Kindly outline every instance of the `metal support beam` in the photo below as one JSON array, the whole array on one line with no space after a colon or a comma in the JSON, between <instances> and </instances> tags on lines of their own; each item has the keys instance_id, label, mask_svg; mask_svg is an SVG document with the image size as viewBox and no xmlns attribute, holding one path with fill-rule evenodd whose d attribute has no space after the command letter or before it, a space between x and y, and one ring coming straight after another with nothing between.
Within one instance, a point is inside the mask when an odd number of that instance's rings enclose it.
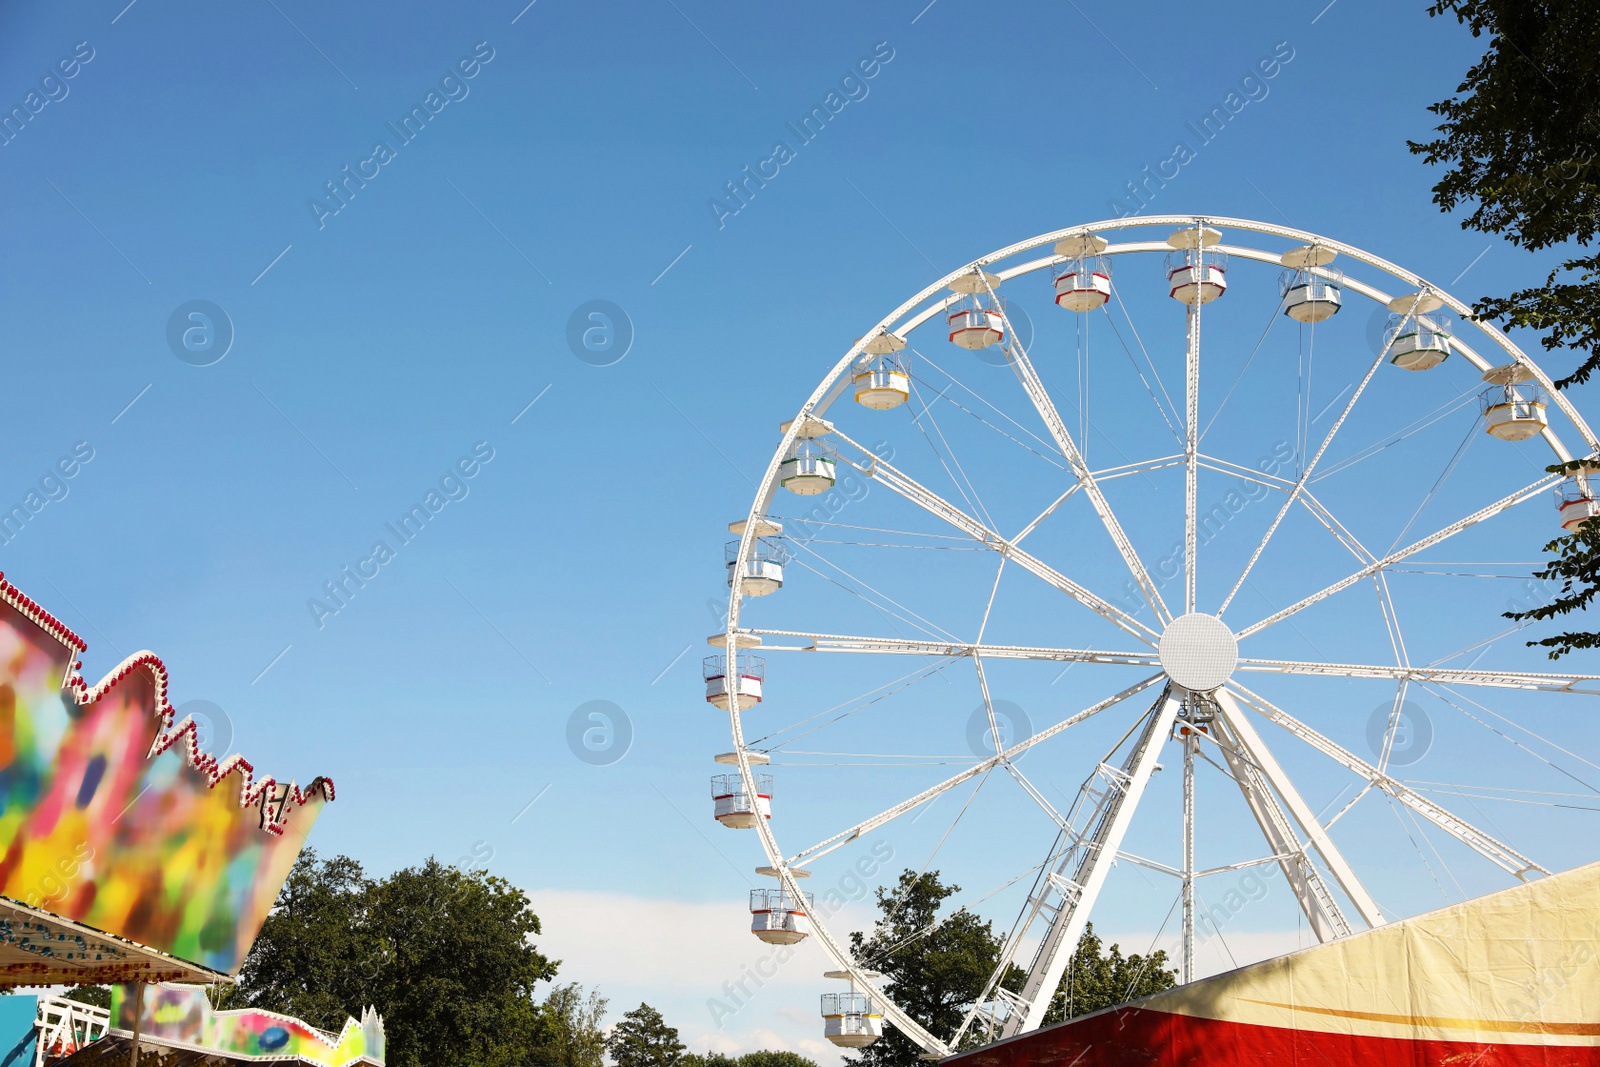
<instances>
[{"instance_id":1,"label":"metal support beam","mask_svg":"<svg viewBox=\"0 0 1600 1067\"><path fill-rule=\"evenodd\" d=\"M1560 475L1548 475L1525 487L1406 547L1390 553L1335 583L1237 632L1237 637L1241 640L1293 615L1394 564L1448 539L1465 530L1528 500L1541 495L1560 480Z\"/></svg>"},{"instance_id":2,"label":"metal support beam","mask_svg":"<svg viewBox=\"0 0 1600 1067\"><path fill-rule=\"evenodd\" d=\"M1318 941L1325 942L1352 933L1352 928L1318 870L1314 867L1271 788L1267 777L1243 750L1236 737L1230 734L1227 722L1220 718L1213 725L1212 733L1245 800L1263 833Z\"/></svg>"},{"instance_id":3,"label":"metal support beam","mask_svg":"<svg viewBox=\"0 0 1600 1067\"><path fill-rule=\"evenodd\" d=\"M1381 926L1386 921L1376 903L1282 768L1230 693L1224 690L1216 694L1217 703L1228 730L1244 753L1261 772L1280 796L1311 845L1318 853L1340 887L1369 927Z\"/></svg>"},{"instance_id":4,"label":"metal support beam","mask_svg":"<svg viewBox=\"0 0 1600 1067\"><path fill-rule=\"evenodd\" d=\"M1157 673L1011 746L1004 751L982 760L935 785L798 853L787 861L790 866L803 867L838 848L940 796L945 792L990 770L1005 760L1014 760L1034 746L1099 713L1156 685L1164 677Z\"/></svg>"},{"instance_id":5,"label":"metal support beam","mask_svg":"<svg viewBox=\"0 0 1600 1067\"><path fill-rule=\"evenodd\" d=\"M1184 817L1182 888L1182 964L1181 981L1186 984L1194 979L1195 934L1195 862L1194 853L1195 823L1194 790L1195 752L1198 745L1197 734L1192 723L1183 735L1183 795Z\"/></svg>"},{"instance_id":6,"label":"metal support beam","mask_svg":"<svg viewBox=\"0 0 1600 1067\"><path fill-rule=\"evenodd\" d=\"M1032 905L1034 916L1045 916L1048 926L1030 965L1021 994L1026 1010L1007 1019L1003 1032L1007 1037L1039 1028L1120 848L1137 806L1156 766L1160 750L1176 719L1179 703L1170 685L1157 705L1148 715L1146 724L1119 771L1102 764L1101 775L1106 784L1080 842L1066 850L1062 859L1042 882Z\"/></svg>"}]
</instances>

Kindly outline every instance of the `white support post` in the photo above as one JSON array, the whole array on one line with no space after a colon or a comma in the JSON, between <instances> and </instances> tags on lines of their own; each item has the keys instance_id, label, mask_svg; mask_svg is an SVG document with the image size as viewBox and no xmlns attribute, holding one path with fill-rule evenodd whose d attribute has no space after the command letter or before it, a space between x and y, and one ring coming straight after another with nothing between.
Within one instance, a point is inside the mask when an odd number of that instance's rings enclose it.
<instances>
[{"instance_id":1,"label":"white support post","mask_svg":"<svg viewBox=\"0 0 1600 1067\"><path fill-rule=\"evenodd\" d=\"M1261 772L1280 796L1311 845L1318 853L1340 887L1369 927L1381 926L1386 921L1377 905L1349 864L1240 708L1232 695L1223 689L1215 695L1221 715L1244 754Z\"/></svg>"},{"instance_id":2,"label":"white support post","mask_svg":"<svg viewBox=\"0 0 1600 1067\"><path fill-rule=\"evenodd\" d=\"M1195 935L1195 865L1194 854L1195 826L1194 787L1195 755L1198 742L1195 724L1191 721L1183 738L1183 795L1184 819L1182 889L1182 984L1188 984L1194 977Z\"/></svg>"},{"instance_id":3,"label":"white support post","mask_svg":"<svg viewBox=\"0 0 1600 1067\"><path fill-rule=\"evenodd\" d=\"M1319 943L1349 934L1352 929L1320 874L1312 864L1264 775L1242 750L1235 737L1230 734L1227 722L1220 718L1212 726L1212 733L1243 796L1265 837Z\"/></svg>"},{"instance_id":4,"label":"white support post","mask_svg":"<svg viewBox=\"0 0 1600 1067\"><path fill-rule=\"evenodd\" d=\"M141 981L135 983L133 1008L134 1018L132 1033L130 1059L130 1067L138 1067L140 1051L146 984Z\"/></svg>"},{"instance_id":5,"label":"white support post","mask_svg":"<svg viewBox=\"0 0 1600 1067\"><path fill-rule=\"evenodd\" d=\"M1157 707L1148 714L1147 723L1123 765L1112 794L1097 810L1095 820L1078 848L1068 850L1066 862L1072 865L1070 873L1056 870L1048 880L1061 898L1028 971L1021 994L1027 1009L1007 1019L1005 1036L1029 1032L1040 1026L1088 920L1094 904L1115 861L1137 806L1156 766L1160 750L1175 721L1180 703L1170 685Z\"/></svg>"}]
</instances>

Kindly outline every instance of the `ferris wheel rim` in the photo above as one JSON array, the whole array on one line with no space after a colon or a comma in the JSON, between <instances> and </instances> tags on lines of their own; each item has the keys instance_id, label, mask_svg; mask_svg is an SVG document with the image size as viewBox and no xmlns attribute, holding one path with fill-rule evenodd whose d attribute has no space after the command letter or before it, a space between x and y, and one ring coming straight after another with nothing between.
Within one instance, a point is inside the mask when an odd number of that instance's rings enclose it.
<instances>
[{"instance_id":1,"label":"ferris wheel rim","mask_svg":"<svg viewBox=\"0 0 1600 1067\"><path fill-rule=\"evenodd\" d=\"M756 521L763 517L777 488L777 476L784 457L811 420L822 418L874 338L887 333L902 343L912 331L955 302L956 294L934 299L964 276L976 275L993 294L989 276L1001 282L1059 265L1070 257L1052 255L988 272L987 267L1070 237L1147 227L1211 226L1295 240L1332 251L1387 274L1415 288L1418 298L1430 293L1489 338L1517 364L1526 367L1582 439L1589 456L1600 454L1600 442L1585 420L1555 386L1543 369L1493 324L1475 318L1469 306L1423 277L1360 248L1292 227L1218 216L1172 215L1102 221L1055 230L997 250L955 269L910 298L860 338L826 375L786 429L755 494L736 557L742 567L754 547ZM944 1055L952 1049L901 1010L841 946L822 922L812 921L812 929L817 941L859 988L873 991L890 1022L927 1050ZM786 857L765 819L755 825L772 870L787 891L801 895L798 869L790 866L807 853ZM751 753L744 736L739 693L733 692L728 710L736 760L747 790L752 788ZM737 653L741 636L760 632L739 628L742 598L738 582L732 584L722 646L729 659ZM1108 244L1096 254L1107 256L1171 251L1166 241ZM1280 255L1246 246L1218 243L1213 250L1262 263L1281 263ZM1363 281L1346 278L1340 284L1376 302L1385 303L1397 298ZM1452 338L1452 348L1481 372L1492 365L1464 342ZM1552 426L1540 436L1563 463L1574 458ZM1241 685L1224 685L1254 710L1271 717L1260 704L1265 701ZM1171 689L1170 676L1160 673L1112 699L1119 701L1166 678ZM1241 640L1265 627L1259 624L1236 632ZM1167 623L1157 611L1158 627ZM1246 660L1263 665L1274 661Z\"/></svg>"}]
</instances>

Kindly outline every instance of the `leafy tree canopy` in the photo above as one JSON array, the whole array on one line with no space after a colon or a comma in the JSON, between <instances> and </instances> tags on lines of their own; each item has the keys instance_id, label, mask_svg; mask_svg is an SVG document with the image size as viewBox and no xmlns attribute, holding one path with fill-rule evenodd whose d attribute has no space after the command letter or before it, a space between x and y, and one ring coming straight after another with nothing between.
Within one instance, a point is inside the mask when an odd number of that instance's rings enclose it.
<instances>
[{"instance_id":1,"label":"leafy tree canopy","mask_svg":"<svg viewBox=\"0 0 1600 1067\"><path fill-rule=\"evenodd\" d=\"M89 985L80 985L72 988L64 994L64 998L85 1004L106 1009L110 1007L111 990L109 986Z\"/></svg>"},{"instance_id":2,"label":"leafy tree canopy","mask_svg":"<svg viewBox=\"0 0 1600 1067\"><path fill-rule=\"evenodd\" d=\"M884 974L884 992L932 1032L947 1037L954 1034L968 1009L981 995L999 960L1000 941L988 923L962 907L940 918L941 904L961 887L942 883L938 870L919 873L905 869L894 888L878 887L875 897L881 914L869 936L859 931L851 934L852 953L862 966ZM895 1029L887 1028L884 1037L861 1051L858 1063L871 1067L919 1067L920 1048ZM1017 988L1022 976L1019 972L1008 976L1007 988Z\"/></svg>"},{"instance_id":3,"label":"leafy tree canopy","mask_svg":"<svg viewBox=\"0 0 1600 1067\"><path fill-rule=\"evenodd\" d=\"M870 935L854 932L850 939L855 959L864 967L883 973L885 992L936 1035L949 1040L996 970L1003 944L990 925L962 907L940 917L941 905L961 888L943 883L937 870L920 874L906 869L893 889L878 888L877 902L881 914ZM1107 952L1091 924L1087 924L1044 1019L1047 1024L1096 1011L1171 988L1177 980L1164 951L1126 957L1115 943ZM888 1029L882 1039L864 1049L853 1062L864 1067L914 1067L921 1050L896 1030ZM1020 990L1025 975L1019 967L1010 966L1001 984L1010 991ZM748 1067L799 1067L791 1064L761 1064Z\"/></svg>"},{"instance_id":4,"label":"leafy tree canopy","mask_svg":"<svg viewBox=\"0 0 1600 1067\"><path fill-rule=\"evenodd\" d=\"M625 1013L606 1039L606 1049L616 1067L678 1067L683 1058L686 1047L680 1041L677 1029L667 1025L659 1011L644 1002L637 1008Z\"/></svg>"},{"instance_id":5,"label":"leafy tree canopy","mask_svg":"<svg viewBox=\"0 0 1600 1067\"><path fill-rule=\"evenodd\" d=\"M357 862L341 855L324 861L308 848L297 862L242 969L240 986L219 998L222 1007L247 1005L296 1015L318 1027L337 1030L347 1015L358 1015L364 1005L373 1004L385 1018L389 1067L416 1067L445 1063L463 1067L522 1067L531 1049L559 1030L574 1008L559 997L543 1006L533 998L534 984L554 977L557 967L531 944L541 927L528 898L510 883L481 871L462 871L432 859L379 880L369 879ZM596 1067L595 1060L573 1062Z\"/></svg>"},{"instance_id":6,"label":"leafy tree canopy","mask_svg":"<svg viewBox=\"0 0 1600 1067\"><path fill-rule=\"evenodd\" d=\"M1087 923L1061 982L1046 1012L1044 1024L1048 1025L1145 997L1174 987L1178 974L1167 967L1168 959L1165 950L1155 951L1148 956L1134 955L1124 957L1118 944L1112 944L1108 953L1104 950L1102 940L1094 931L1093 923Z\"/></svg>"},{"instance_id":7,"label":"leafy tree canopy","mask_svg":"<svg viewBox=\"0 0 1600 1067\"><path fill-rule=\"evenodd\" d=\"M1437 0L1429 10L1435 16L1451 14L1476 37L1488 36L1485 55L1467 71L1455 95L1429 108L1442 119L1433 141L1409 144L1412 151L1447 169L1433 192L1441 209L1470 208L1462 226L1498 235L1528 250L1576 246L1539 285L1478 301L1474 310L1484 319L1539 332L1545 350L1574 350L1579 364L1555 383L1561 390L1588 381L1600 366L1600 253L1593 246L1600 229L1600 25L1592 0ZM1518 621L1541 621L1587 609L1596 594L1600 549L1592 522L1545 546L1556 558L1534 577L1564 582L1560 593L1550 604L1505 614ZM1547 649L1552 660L1574 649L1600 647L1600 633L1578 630L1528 642Z\"/></svg>"},{"instance_id":8,"label":"leafy tree canopy","mask_svg":"<svg viewBox=\"0 0 1600 1067\"><path fill-rule=\"evenodd\" d=\"M758 1050L739 1056L738 1067L819 1067L814 1061L793 1052L772 1050Z\"/></svg>"},{"instance_id":9,"label":"leafy tree canopy","mask_svg":"<svg viewBox=\"0 0 1600 1067\"><path fill-rule=\"evenodd\" d=\"M578 983L554 986L542 1004L534 1045L527 1059L528 1067L604 1067L605 1037L602 1023L608 1001L595 990L586 995Z\"/></svg>"},{"instance_id":10,"label":"leafy tree canopy","mask_svg":"<svg viewBox=\"0 0 1600 1067\"><path fill-rule=\"evenodd\" d=\"M680 1061L679 1067L818 1067L816 1062L793 1052L773 1050L758 1050L736 1057L714 1052L705 1054L686 1053Z\"/></svg>"},{"instance_id":11,"label":"leafy tree canopy","mask_svg":"<svg viewBox=\"0 0 1600 1067\"><path fill-rule=\"evenodd\" d=\"M731 1056L722 1053L710 1052L703 1055L696 1053L688 1052L683 1055L679 1062L679 1067L739 1067L739 1057Z\"/></svg>"}]
</instances>

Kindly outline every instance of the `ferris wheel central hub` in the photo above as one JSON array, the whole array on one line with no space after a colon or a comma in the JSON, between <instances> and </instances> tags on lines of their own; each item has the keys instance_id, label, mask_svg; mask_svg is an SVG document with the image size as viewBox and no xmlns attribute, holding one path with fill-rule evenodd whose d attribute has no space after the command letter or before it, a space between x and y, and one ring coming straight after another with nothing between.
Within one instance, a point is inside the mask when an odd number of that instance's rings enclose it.
<instances>
[{"instance_id":1,"label":"ferris wheel central hub","mask_svg":"<svg viewBox=\"0 0 1600 1067\"><path fill-rule=\"evenodd\" d=\"M1163 670L1172 681L1192 692L1210 692L1222 686L1232 674L1238 662L1238 642L1229 627L1217 616L1203 613L1191 613L1176 618L1167 626L1158 642L1158 657Z\"/></svg>"}]
</instances>

